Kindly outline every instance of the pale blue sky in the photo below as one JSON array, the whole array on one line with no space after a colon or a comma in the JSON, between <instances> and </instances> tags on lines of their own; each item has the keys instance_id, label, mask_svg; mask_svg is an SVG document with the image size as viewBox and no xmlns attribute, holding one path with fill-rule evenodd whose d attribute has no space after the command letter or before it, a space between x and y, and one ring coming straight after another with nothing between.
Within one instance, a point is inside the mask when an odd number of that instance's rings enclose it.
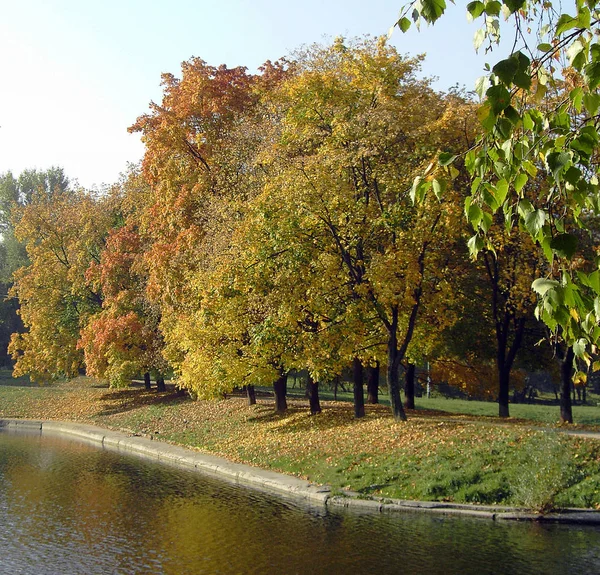
<instances>
[{"instance_id":1,"label":"pale blue sky","mask_svg":"<svg viewBox=\"0 0 600 575\"><path fill-rule=\"evenodd\" d=\"M28 167L63 166L68 176L87 187L115 182L129 161L136 162L144 151L137 135L129 135L125 129L147 110L150 100L161 101L160 74L167 71L179 76L181 62L197 55L210 64L244 65L253 70L267 59L275 60L304 44L325 41L339 35L350 36L387 34L405 0L309 0L292 2L264 0L171 1L111 0L92 2L85 0L0 0L0 173L10 170L16 175ZM404 54L428 53L423 74L439 77L438 89L446 89L457 83L472 88L486 58L474 56L472 38L477 26L466 22L464 7L459 1L436 26L404 35L395 29L391 42Z\"/></svg>"}]
</instances>

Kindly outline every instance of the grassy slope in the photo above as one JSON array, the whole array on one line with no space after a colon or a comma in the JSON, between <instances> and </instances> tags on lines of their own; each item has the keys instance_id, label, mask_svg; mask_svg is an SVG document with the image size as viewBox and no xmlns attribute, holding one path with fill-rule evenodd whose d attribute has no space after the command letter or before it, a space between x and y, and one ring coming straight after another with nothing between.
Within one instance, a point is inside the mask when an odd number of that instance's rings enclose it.
<instances>
[{"instance_id":1,"label":"grassy slope","mask_svg":"<svg viewBox=\"0 0 600 575\"><path fill-rule=\"evenodd\" d=\"M367 406L367 418L354 420L351 403L327 401L322 414L311 418L304 399L291 399L289 413L283 416L274 415L272 398L259 398L259 404L250 408L240 396L217 402L194 402L171 393L161 394L138 387L111 391L102 383L86 378L39 387L22 380L7 380L0 372L0 417L19 417L75 420L152 435L165 440L225 456L231 459L302 476L316 482L329 483L336 489L347 488L364 494L399 498L525 505L543 509L553 505L600 507L600 441L569 437L554 432L552 428L542 431L528 423L519 421L500 425L493 418L477 417L479 409L494 415L496 405L454 400L420 399L419 409L409 414L409 423L394 423L386 406ZM520 406L511 405L511 412L520 417L533 414L538 422L556 420L557 407L527 406L527 412L519 413ZM600 421L600 408L589 408L587 424ZM454 416L447 412L463 409L474 416ZM447 411L442 413L423 410L424 406Z\"/></svg>"}]
</instances>

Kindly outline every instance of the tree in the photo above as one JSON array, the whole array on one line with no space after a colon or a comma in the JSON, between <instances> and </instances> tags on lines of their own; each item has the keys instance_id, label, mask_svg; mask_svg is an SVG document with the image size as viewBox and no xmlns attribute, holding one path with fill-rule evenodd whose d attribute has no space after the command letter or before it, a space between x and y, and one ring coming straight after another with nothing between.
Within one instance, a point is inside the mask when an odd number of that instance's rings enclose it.
<instances>
[{"instance_id":1,"label":"tree","mask_svg":"<svg viewBox=\"0 0 600 575\"><path fill-rule=\"evenodd\" d=\"M115 227L109 231L99 262L92 260L86 272L86 281L92 290L102 295L102 308L82 327L78 347L84 351L86 370L91 375L107 378L111 386L118 387L127 386L135 375L144 374L148 381L151 372L156 374L158 388L168 366L162 354L164 343L159 327L161 316L161 309L157 302L150 301L147 295L148 271L145 258L148 247L148 239L141 236L139 230L139 212L146 197L150 192L137 170L132 169L120 186L112 189L119 217Z\"/></svg>"},{"instance_id":2,"label":"tree","mask_svg":"<svg viewBox=\"0 0 600 575\"><path fill-rule=\"evenodd\" d=\"M511 54L494 65L489 76L478 81L478 93L485 99L478 113L484 132L479 144L466 155L466 164L473 178L467 215L476 232L469 243L473 256L490 244L482 212L489 217L501 212L509 228L519 222L541 247L549 263L547 276L536 279L532 286L539 298L538 314L554 334L574 349L574 357L588 364L600 336L600 285L589 279L598 272L597 266L589 273L578 272L572 264L579 250L577 234L567 228L572 225L586 229L586 215L599 211L599 183L597 175L597 150L600 139L597 123L597 114L600 107L600 51L594 39L600 14L598 2L575 1L572 13L562 12L562 5L556 2L537 0L504 0L497 2L469 2L467 10L470 19L483 18L484 24L475 37L476 50L488 40L490 48L499 41L502 29L501 14L512 23L515 38ZM415 22L434 23L445 13L445 0L422 0L405 6L397 24L404 32ZM536 158L543 161L542 171L547 193L532 202L523 196L527 182L540 176ZM566 98L556 99L552 92L566 78ZM431 184L416 181L417 194L420 198ZM577 81L569 83L567 65L571 66ZM438 166L443 167L448 159L440 155ZM530 44L535 29L535 47Z\"/></svg>"},{"instance_id":3,"label":"tree","mask_svg":"<svg viewBox=\"0 0 600 575\"><path fill-rule=\"evenodd\" d=\"M65 191L68 187L68 181L61 168L51 168L45 171L31 170L24 170L17 179L9 172L0 175L0 232L1 236L0 245L0 362L5 363L9 362L8 347L11 334L23 331L23 326L18 315L18 300L14 298L8 298L8 293L13 284L13 273L28 262L27 256L24 244L15 238L13 217L19 209L31 202L35 194L50 194L55 190Z\"/></svg>"},{"instance_id":4,"label":"tree","mask_svg":"<svg viewBox=\"0 0 600 575\"><path fill-rule=\"evenodd\" d=\"M83 366L83 354L76 348L80 329L101 306L101 295L90 289L86 281L85 274L91 260L99 261L106 235L113 224L114 215L110 208L110 197L97 199L80 190L61 190L57 188L49 192L35 192L30 201L16 212L15 235L18 241L24 242L30 263L14 273L15 282L10 294L19 298L21 316L26 332L12 335L9 351L15 361L14 376L29 374L32 380L39 381L76 375Z\"/></svg>"},{"instance_id":5,"label":"tree","mask_svg":"<svg viewBox=\"0 0 600 575\"><path fill-rule=\"evenodd\" d=\"M307 258L317 273L306 278L295 307L319 326L315 333L327 355L340 354L346 363L362 355L370 362L372 354L363 349L368 338L375 341L387 364L387 377L394 417L406 419L399 393L399 368L411 341L428 284L427 276L445 258L444 247L449 245L447 231L455 228L459 216L455 203L432 201L414 205L410 196L412 178L435 149L453 150L466 145L471 134L467 102L453 95L444 97L431 90L427 82L415 79L418 60L405 60L382 40L367 40L348 43L339 38L329 47L314 46L297 60L294 75L281 85L279 105L284 112L282 131L270 168L271 176L260 199L265 228L262 245L269 248L262 257L276 260L282 268L294 267L300 255ZM448 186L447 198L453 194L452 186ZM341 332L344 338L330 337Z\"/></svg>"}]
</instances>

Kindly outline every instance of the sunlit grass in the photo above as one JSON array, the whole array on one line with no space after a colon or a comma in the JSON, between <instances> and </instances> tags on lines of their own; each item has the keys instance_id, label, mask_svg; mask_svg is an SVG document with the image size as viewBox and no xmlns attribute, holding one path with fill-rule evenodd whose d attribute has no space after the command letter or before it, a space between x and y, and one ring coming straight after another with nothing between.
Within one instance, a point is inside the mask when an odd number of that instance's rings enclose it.
<instances>
[{"instance_id":1,"label":"sunlit grass","mask_svg":"<svg viewBox=\"0 0 600 575\"><path fill-rule=\"evenodd\" d=\"M350 490L365 496L494 504L508 504L547 509L555 505L572 506L600 506L600 441L567 436L543 424L558 420L558 406L511 404L511 414L521 419L497 420L497 404L436 398L417 398L418 410L409 413L408 423L395 423L387 405L366 406L367 417L355 420L351 401L322 401L323 413L311 417L302 390L292 389L288 412L282 416L274 413L273 399L263 389L256 406L247 406L244 397L238 396L219 401L194 401L177 395L172 388L166 393L145 390L141 385L112 391L102 382L86 378L45 386L3 385L0 377L0 417L20 417L84 421L153 437L226 457L233 460L300 476L315 482L329 484L338 492ZM588 423L598 421L598 407L576 406L575 416L586 415ZM533 425L523 418L533 419Z\"/></svg>"}]
</instances>

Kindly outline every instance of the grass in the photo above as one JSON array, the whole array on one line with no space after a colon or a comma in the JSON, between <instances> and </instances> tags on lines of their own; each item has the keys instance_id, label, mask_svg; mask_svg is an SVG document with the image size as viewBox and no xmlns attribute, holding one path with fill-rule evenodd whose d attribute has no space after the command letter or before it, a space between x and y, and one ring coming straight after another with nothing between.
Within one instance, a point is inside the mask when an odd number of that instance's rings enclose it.
<instances>
[{"instance_id":1,"label":"grass","mask_svg":"<svg viewBox=\"0 0 600 575\"><path fill-rule=\"evenodd\" d=\"M351 490L366 496L492 504L507 504L545 510L558 506L600 507L600 441L567 436L551 427L540 429L538 424L556 421L558 408L554 406L511 405L512 414L518 417L533 416L535 424L512 419L497 426L496 404L420 398L417 410L410 412L408 423L394 422L386 405L367 406L367 417L355 421L351 402L323 400L323 413L310 417L305 398L291 398L288 412L282 416L273 413L273 398L260 396L256 406L247 406L244 397L233 397L217 402L193 401L179 396L171 389L166 393L148 392L141 386L113 391L101 382L86 378L39 387L22 380L10 380L0 371L0 417L18 417L77 420L142 434L226 457L233 460L304 477L314 482L331 484L336 491ZM599 416L590 410L589 423Z\"/></svg>"},{"instance_id":2,"label":"grass","mask_svg":"<svg viewBox=\"0 0 600 575\"><path fill-rule=\"evenodd\" d=\"M435 397L430 398L423 397L415 399L416 409L437 410L452 414L493 417L498 417L498 404L494 402L473 401ZM526 420L546 424L556 424L559 420L560 413L558 405L536 404L517 404L511 403L509 407L511 418ZM574 421L579 425L594 426L600 426L600 407L596 405L573 405L573 412ZM592 396L589 402L596 402L596 396Z\"/></svg>"}]
</instances>

